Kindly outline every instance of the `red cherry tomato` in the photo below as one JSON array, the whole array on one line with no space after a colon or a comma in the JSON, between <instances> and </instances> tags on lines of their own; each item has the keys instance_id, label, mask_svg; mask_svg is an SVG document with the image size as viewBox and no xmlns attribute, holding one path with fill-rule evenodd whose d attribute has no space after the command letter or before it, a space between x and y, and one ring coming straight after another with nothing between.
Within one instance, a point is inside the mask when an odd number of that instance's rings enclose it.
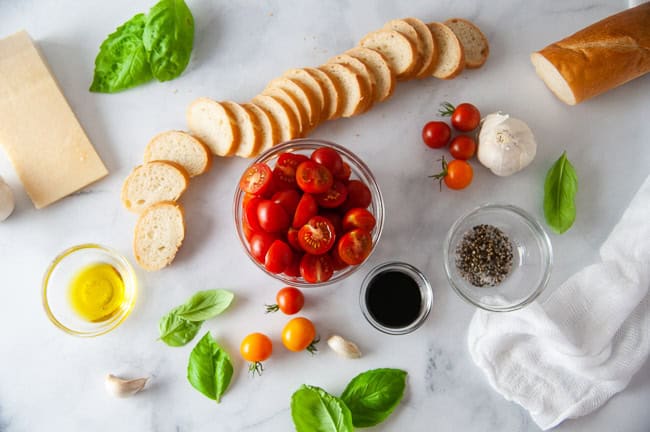
<instances>
[{"instance_id":1,"label":"red cherry tomato","mask_svg":"<svg viewBox=\"0 0 650 432\"><path fill-rule=\"evenodd\" d=\"M369 232L365 230L357 228L343 235L337 244L339 257L346 263L352 265L357 265L362 263L368 256L372 250L372 238Z\"/></svg>"},{"instance_id":2,"label":"red cherry tomato","mask_svg":"<svg viewBox=\"0 0 650 432\"><path fill-rule=\"evenodd\" d=\"M272 197L271 200L276 203L282 206L285 210L287 214L292 219L296 209L301 198L301 194L297 190L293 189L287 189L276 192Z\"/></svg>"},{"instance_id":3,"label":"red cherry tomato","mask_svg":"<svg viewBox=\"0 0 650 432\"><path fill-rule=\"evenodd\" d=\"M330 250L330 255L332 260L332 264L335 271L338 271L343 269L349 267L349 264L342 260L338 252L338 248L339 247L335 246Z\"/></svg>"},{"instance_id":4,"label":"red cherry tomato","mask_svg":"<svg viewBox=\"0 0 650 432\"><path fill-rule=\"evenodd\" d=\"M282 206L270 200L262 200L257 206L257 216L260 227L267 232L277 232L285 230L289 227L290 223L288 214Z\"/></svg>"},{"instance_id":5,"label":"red cherry tomato","mask_svg":"<svg viewBox=\"0 0 650 432\"><path fill-rule=\"evenodd\" d=\"M422 139L426 145L432 148L441 148L446 146L451 136L451 129L447 123L440 121L432 121L425 124L422 131Z\"/></svg>"},{"instance_id":6,"label":"red cherry tomato","mask_svg":"<svg viewBox=\"0 0 650 432\"><path fill-rule=\"evenodd\" d=\"M286 276L293 277L297 278L301 276L300 271L300 263L303 256L303 252L296 252L294 251L292 259L289 265L285 268L284 273Z\"/></svg>"},{"instance_id":7,"label":"red cherry tomato","mask_svg":"<svg viewBox=\"0 0 650 432\"><path fill-rule=\"evenodd\" d=\"M346 186L342 182L337 180L333 184L331 188L326 192L315 196L317 201L318 205L324 208L334 208L338 207L344 203L346 199L348 194Z\"/></svg>"},{"instance_id":8,"label":"red cherry tomato","mask_svg":"<svg viewBox=\"0 0 650 432\"><path fill-rule=\"evenodd\" d=\"M259 221L257 214L257 210L259 205L263 200L263 199L256 197L249 199L245 207L243 215L245 222L249 225L252 230L256 232L263 231L262 227L260 226Z\"/></svg>"},{"instance_id":9,"label":"red cherry tomato","mask_svg":"<svg viewBox=\"0 0 650 432\"><path fill-rule=\"evenodd\" d=\"M296 170L296 180L299 187L305 192L315 194L325 193L329 190L333 183L333 177L330 171L324 166L310 160L301 163Z\"/></svg>"},{"instance_id":10,"label":"red cherry tomato","mask_svg":"<svg viewBox=\"0 0 650 432\"><path fill-rule=\"evenodd\" d=\"M313 152L310 159L324 166L335 176L343 169L343 161L341 157L337 151L331 148L327 147L321 147Z\"/></svg>"},{"instance_id":11,"label":"red cherry tomato","mask_svg":"<svg viewBox=\"0 0 650 432\"><path fill-rule=\"evenodd\" d=\"M374 228L376 224L376 220L373 214L367 210L363 208L353 208L348 211L343 217L342 222L342 226L344 231L350 231L356 228L361 228L369 232Z\"/></svg>"},{"instance_id":12,"label":"red cherry tomato","mask_svg":"<svg viewBox=\"0 0 650 432\"><path fill-rule=\"evenodd\" d=\"M347 184L348 192L348 196L342 208L346 210L353 208L367 208L371 204L372 198L371 193L369 189L362 181L358 180L352 180Z\"/></svg>"},{"instance_id":13,"label":"red cherry tomato","mask_svg":"<svg viewBox=\"0 0 650 432\"><path fill-rule=\"evenodd\" d=\"M452 125L457 131L468 132L474 130L480 123L480 112L477 107L469 103L462 103L455 107L451 103L444 102L439 113L444 116L450 116Z\"/></svg>"},{"instance_id":14,"label":"red cherry tomato","mask_svg":"<svg viewBox=\"0 0 650 432\"><path fill-rule=\"evenodd\" d=\"M249 243L250 251L254 258L260 263L264 264L267 251L268 251L271 245L277 238L275 235L269 233L263 232L257 232L253 234Z\"/></svg>"},{"instance_id":15,"label":"red cherry tomato","mask_svg":"<svg viewBox=\"0 0 650 432\"><path fill-rule=\"evenodd\" d=\"M340 180L345 182L348 181L352 173L350 166L350 165L345 162L343 162L343 166L341 170L336 174L335 175L335 179Z\"/></svg>"},{"instance_id":16,"label":"red cherry tomato","mask_svg":"<svg viewBox=\"0 0 650 432\"><path fill-rule=\"evenodd\" d=\"M304 295L300 290L294 287L284 287L277 292L276 297L276 304L270 305L266 305L266 313L275 312L279 310L285 314L292 315L300 311L304 305Z\"/></svg>"},{"instance_id":17,"label":"red cherry tomato","mask_svg":"<svg viewBox=\"0 0 650 432\"><path fill-rule=\"evenodd\" d=\"M281 273L290 265L293 255L291 249L288 244L281 240L275 240L269 248L266 254L264 264L267 270L272 273Z\"/></svg>"},{"instance_id":18,"label":"red cherry tomato","mask_svg":"<svg viewBox=\"0 0 650 432\"><path fill-rule=\"evenodd\" d=\"M284 153L279 156L273 171L273 184L277 190L292 189L297 188L296 177L296 170L299 164L310 159L305 156L306 155L290 153Z\"/></svg>"},{"instance_id":19,"label":"red cherry tomato","mask_svg":"<svg viewBox=\"0 0 650 432\"><path fill-rule=\"evenodd\" d=\"M256 231L251 228L246 219L244 214L242 221L242 228L245 239L249 242Z\"/></svg>"},{"instance_id":20,"label":"red cherry tomato","mask_svg":"<svg viewBox=\"0 0 650 432\"><path fill-rule=\"evenodd\" d=\"M325 253L330 250L335 241L335 233L334 228L327 218L320 216L315 216L311 218L307 224L300 228L298 236L298 240L301 247L304 251L311 254L318 255Z\"/></svg>"},{"instance_id":21,"label":"red cherry tomato","mask_svg":"<svg viewBox=\"0 0 650 432\"><path fill-rule=\"evenodd\" d=\"M271 169L264 163L256 163L247 169L241 177L239 185L244 192L260 196L264 194L270 187L272 182L271 180L272 174Z\"/></svg>"},{"instance_id":22,"label":"red cherry tomato","mask_svg":"<svg viewBox=\"0 0 650 432\"><path fill-rule=\"evenodd\" d=\"M476 143L474 139L468 136L464 135L459 135L452 140L450 146L449 151L452 156L456 159L466 160L471 159L474 155L476 151L477 147Z\"/></svg>"},{"instance_id":23,"label":"red cherry tomato","mask_svg":"<svg viewBox=\"0 0 650 432\"><path fill-rule=\"evenodd\" d=\"M316 283L328 281L332 276L334 271L331 259L328 255L317 255L305 254L302 259L300 265L300 273L304 280L309 283Z\"/></svg>"},{"instance_id":24,"label":"red cherry tomato","mask_svg":"<svg viewBox=\"0 0 650 432\"><path fill-rule=\"evenodd\" d=\"M294 215L292 223L292 226L297 229L301 228L305 224L314 216L318 213L318 206L315 198L310 194L304 193L299 202Z\"/></svg>"},{"instance_id":25,"label":"red cherry tomato","mask_svg":"<svg viewBox=\"0 0 650 432\"><path fill-rule=\"evenodd\" d=\"M336 236L343 234L342 219L341 215L335 211L331 210L320 211L319 215L328 219L332 225Z\"/></svg>"},{"instance_id":26,"label":"red cherry tomato","mask_svg":"<svg viewBox=\"0 0 650 432\"><path fill-rule=\"evenodd\" d=\"M287 232L287 240L290 246L296 251L300 252L304 252L298 240L299 234L299 229L294 228L290 226Z\"/></svg>"}]
</instances>

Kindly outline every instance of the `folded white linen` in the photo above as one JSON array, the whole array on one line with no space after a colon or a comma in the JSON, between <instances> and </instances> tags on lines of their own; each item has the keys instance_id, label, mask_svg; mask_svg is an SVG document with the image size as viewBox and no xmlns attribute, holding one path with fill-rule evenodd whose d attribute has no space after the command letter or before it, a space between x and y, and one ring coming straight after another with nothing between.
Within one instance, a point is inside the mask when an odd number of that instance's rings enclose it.
<instances>
[{"instance_id":1,"label":"folded white linen","mask_svg":"<svg viewBox=\"0 0 650 432\"><path fill-rule=\"evenodd\" d=\"M610 397L624 389L646 360L650 349L650 301L648 292L650 283L650 178L648 176L620 220L600 249L601 262L589 266L574 275L554 291L546 301L533 303L518 312L499 313L477 310L470 324L468 334L468 347L474 362L483 370L492 386L507 399L518 403L529 411L534 421L544 430L554 427L567 418L575 418L588 414L603 405Z\"/></svg>"}]
</instances>

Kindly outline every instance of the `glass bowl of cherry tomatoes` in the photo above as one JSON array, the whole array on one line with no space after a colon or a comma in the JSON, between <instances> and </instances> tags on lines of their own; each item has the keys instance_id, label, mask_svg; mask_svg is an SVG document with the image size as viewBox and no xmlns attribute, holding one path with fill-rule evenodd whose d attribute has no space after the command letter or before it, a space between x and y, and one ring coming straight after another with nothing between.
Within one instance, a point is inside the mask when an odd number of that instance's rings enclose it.
<instances>
[{"instance_id":1,"label":"glass bowl of cherry tomatoes","mask_svg":"<svg viewBox=\"0 0 650 432\"><path fill-rule=\"evenodd\" d=\"M378 243L384 223L384 205L382 196L376 181L368 166L357 156L344 147L327 141L311 139L296 139L274 147L257 158L243 173L235 193L233 208L237 233L246 253L255 265L271 276L289 285L304 287L316 287L338 282L356 271L369 257Z\"/></svg>"}]
</instances>

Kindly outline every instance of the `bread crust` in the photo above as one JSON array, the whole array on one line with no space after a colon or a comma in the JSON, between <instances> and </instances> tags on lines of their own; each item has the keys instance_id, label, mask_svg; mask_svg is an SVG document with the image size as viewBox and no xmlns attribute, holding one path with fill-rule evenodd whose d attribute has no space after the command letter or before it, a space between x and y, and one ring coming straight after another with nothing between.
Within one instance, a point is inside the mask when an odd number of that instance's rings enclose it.
<instances>
[{"instance_id":1,"label":"bread crust","mask_svg":"<svg viewBox=\"0 0 650 432\"><path fill-rule=\"evenodd\" d=\"M193 101L188 108L186 114L186 118L188 126L193 135L197 136L209 147L211 152L218 156L232 156L236 150L235 143L239 142L240 132L233 114L216 101L206 97L202 97ZM221 125L223 129L219 132L224 135L219 137L209 134L196 119L197 115L196 111L200 110L201 104L205 108L210 107L213 114L221 116L224 121Z\"/></svg>"},{"instance_id":2,"label":"bread crust","mask_svg":"<svg viewBox=\"0 0 650 432\"><path fill-rule=\"evenodd\" d=\"M157 134L151 139L145 148L144 155L144 163L160 159L156 159L152 154L152 149L159 140L163 140L170 135L182 135L184 139L190 139L197 147L201 149L201 152L205 158L205 162L199 171L195 172L190 172L186 167L186 170L190 177L198 176L206 172L211 168L213 159L212 154L208 146L207 146L198 138L187 132L178 130L169 130ZM171 162L177 162L176 160Z\"/></svg>"},{"instance_id":3,"label":"bread crust","mask_svg":"<svg viewBox=\"0 0 650 432\"><path fill-rule=\"evenodd\" d=\"M136 166L125 180L121 189L121 200L125 208L130 211L136 213L143 213L149 207L155 203L150 204L148 207L134 206L131 203L133 198L129 194L129 188L136 175L139 171L156 165L160 165L170 167L183 177L183 183L177 196L163 201L172 202L179 199L187 189L189 187L190 177L186 170L178 163L170 161L151 161L144 164Z\"/></svg>"},{"instance_id":4,"label":"bread crust","mask_svg":"<svg viewBox=\"0 0 650 432\"><path fill-rule=\"evenodd\" d=\"M438 22L431 22L426 24L431 31L436 44L440 49L438 59L432 75L437 78L444 79L452 79L458 76L465 68L465 56L463 47L455 33L446 25ZM454 67L447 73L442 73L439 69L440 62L447 60L446 54L444 50L445 45L449 49L454 49L457 53L457 62ZM441 37L441 34L445 39L444 41Z\"/></svg>"},{"instance_id":5,"label":"bread crust","mask_svg":"<svg viewBox=\"0 0 650 432\"><path fill-rule=\"evenodd\" d=\"M466 42L463 38L460 32L456 33L456 23L469 28L474 36L480 41L481 48L479 57L478 58L468 55L468 49L464 49L465 57L465 67L469 69L475 69L483 66L489 56L489 43L486 37L480 29L480 28L470 21L462 18L452 18L444 22L457 36L464 47Z\"/></svg>"},{"instance_id":6,"label":"bread crust","mask_svg":"<svg viewBox=\"0 0 650 432\"><path fill-rule=\"evenodd\" d=\"M184 239L186 230L185 217L185 212L184 208L180 203L168 201L162 201L147 208L140 216L137 222L134 230L133 249L135 260L142 268L148 271L157 271L167 266L173 261L181 246ZM173 206L180 212L181 220L181 227L183 235L179 242L174 245L176 249L172 253L168 255L162 266L153 266L140 255L137 241L138 239L138 233L142 228L145 216L150 212L166 206Z\"/></svg>"},{"instance_id":7,"label":"bread crust","mask_svg":"<svg viewBox=\"0 0 650 432\"><path fill-rule=\"evenodd\" d=\"M536 65L535 54L542 56L551 63L563 78L573 94L573 99L560 96L549 83L550 76L538 70L538 74L564 102L573 105L612 89L644 74L650 72L650 1L613 15L595 23L562 40L552 44L531 55L531 61Z\"/></svg>"}]
</instances>

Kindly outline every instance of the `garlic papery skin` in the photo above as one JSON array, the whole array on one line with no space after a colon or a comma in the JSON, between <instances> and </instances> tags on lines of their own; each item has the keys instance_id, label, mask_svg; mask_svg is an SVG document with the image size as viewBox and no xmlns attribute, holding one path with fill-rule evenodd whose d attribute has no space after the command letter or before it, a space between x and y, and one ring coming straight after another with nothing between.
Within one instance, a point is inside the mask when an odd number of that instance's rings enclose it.
<instances>
[{"instance_id":1,"label":"garlic papery skin","mask_svg":"<svg viewBox=\"0 0 650 432\"><path fill-rule=\"evenodd\" d=\"M12 190L6 182L0 176L0 222L6 219L11 215L14 210L15 206L15 202Z\"/></svg>"},{"instance_id":2,"label":"garlic papery skin","mask_svg":"<svg viewBox=\"0 0 650 432\"><path fill-rule=\"evenodd\" d=\"M487 115L484 119L478 137L478 160L495 174L499 176L509 176L521 170L530 164L535 157L537 145L532 132L525 122L502 113L498 112Z\"/></svg>"},{"instance_id":3,"label":"garlic papery skin","mask_svg":"<svg viewBox=\"0 0 650 432\"><path fill-rule=\"evenodd\" d=\"M111 374L108 374L105 379L105 385L108 393L116 397L123 398L131 396L142 390L145 386L149 378L142 378L127 380L122 379Z\"/></svg>"},{"instance_id":4,"label":"garlic papery skin","mask_svg":"<svg viewBox=\"0 0 650 432\"><path fill-rule=\"evenodd\" d=\"M337 354L343 357L353 359L360 358L362 355L357 345L352 342L348 341L342 337L338 335L332 335L327 341L328 346Z\"/></svg>"}]
</instances>

